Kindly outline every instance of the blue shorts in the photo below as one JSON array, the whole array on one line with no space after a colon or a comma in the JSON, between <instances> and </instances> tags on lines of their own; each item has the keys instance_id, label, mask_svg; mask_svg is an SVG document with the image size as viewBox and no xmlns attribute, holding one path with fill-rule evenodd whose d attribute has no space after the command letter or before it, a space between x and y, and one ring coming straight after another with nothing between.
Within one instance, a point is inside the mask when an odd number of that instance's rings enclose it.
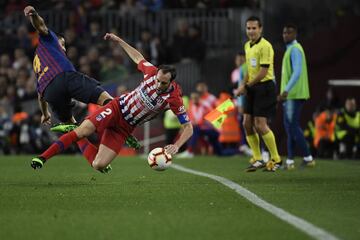
<instances>
[{"instance_id":1,"label":"blue shorts","mask_svg":"<svg viewBox=\"0 0 360 240\"><path fill-rule=\"evenodd\" d=\"M50 105L51 109L59 120L62 122L67 122L71 119L72 115L72 109L73 105L71 101L72 98L79 101L87 104L92 103L96 104L98 99L100 95L104 90L100 85L98 81L83 74L79 72L64 72L57 75L50 83L45 89L43 93L44 100Z\"/></svg>"}]
</instances>

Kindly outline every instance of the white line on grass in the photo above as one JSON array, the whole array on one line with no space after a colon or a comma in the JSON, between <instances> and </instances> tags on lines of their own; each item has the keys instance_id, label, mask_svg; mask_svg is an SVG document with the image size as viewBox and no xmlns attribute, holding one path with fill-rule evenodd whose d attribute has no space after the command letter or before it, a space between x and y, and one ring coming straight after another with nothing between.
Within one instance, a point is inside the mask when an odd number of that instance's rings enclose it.
<instances>
[{"instance_id":1,"label":"white line on grass","mask_svg":"<svg viewBox=\"0 0 360 240\"><path fill-rule=\"evenodd\" d=\"M180 171L189 173L200 176L206 177L214 180L234 190L240 195L259 207L269 212L277 217L293 226L316 239L323 240L338 240L339 238L324 230L300 218L289 213L284 210L269 203L259 197L255 194L238 184L234 182L223 177L218 176L186 168L180 165L176 164L172 164L172 167Z\"/></svg>"}]
</instances>

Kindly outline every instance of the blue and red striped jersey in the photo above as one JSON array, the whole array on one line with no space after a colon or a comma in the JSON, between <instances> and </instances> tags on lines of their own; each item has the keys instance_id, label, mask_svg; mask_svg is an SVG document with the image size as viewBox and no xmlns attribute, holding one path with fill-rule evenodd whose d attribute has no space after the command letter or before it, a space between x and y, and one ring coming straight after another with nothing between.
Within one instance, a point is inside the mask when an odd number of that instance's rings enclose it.
<instances>
[{"instance_id":1,"label":"blue and red striped jersey","mask_svg":"<svg viewBox=\"0 0 360 240\"><path fill-rule=\"evenodd\" d=\"M64 51L60 45L57 37L54 32L49 30L49 34L45 35L39 34L39 43L37 48L35 52L35 56L33 62L33 68L37 78L37 90L41 95L44 90L48 85L59 73L72 71L76 71L72 63L68 59Z\"/></svg>"}]
</instances>

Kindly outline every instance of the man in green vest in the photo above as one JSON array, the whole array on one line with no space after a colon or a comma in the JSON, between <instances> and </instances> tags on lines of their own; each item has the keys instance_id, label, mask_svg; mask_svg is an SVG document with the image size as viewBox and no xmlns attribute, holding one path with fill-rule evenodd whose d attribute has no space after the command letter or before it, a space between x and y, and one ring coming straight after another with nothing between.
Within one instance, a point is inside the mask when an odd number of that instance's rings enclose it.
<instances>
[{"instance_id":1,"label":"man in green vest","mask_svg":"<svg viewBox=\"0 0 360 240\"><path fill-rule=\"evenodd\" d=\"M283 113L284 125L287 136L287 145L288 157L286 161L285 169L294 169L294 158L295 144L301 149L303 156L303 161L301 165L302 167L309 166L314 166L315 162L306 143L303 132L300 126L299 121L301 114L301 110L306 100L310 98L307 68L305 55L302 46L296 41L297 33L297 27L292 24L288 24L283 29L283 39L286 45L286 51L284 55L282 64L281 87L281 93L278 97L278 101L283 101Z\"/></svg>"},{"instance_id":2,"label":"man in green vest","mask_svg":"<svg viewBox=\"0 0 360 240\"><path fill-rule=\"evenodd\" d=\"M338 148L340 158L346 158L350 159L356 156L357 148L358 143L359 145L360 139L360 112L356 108L356 100L352 97L347 97L345 104L345 108L341 109L337 117L336 121L335 134L336 140L338 144L339 150Z\"/></svg>"}]
</instances>

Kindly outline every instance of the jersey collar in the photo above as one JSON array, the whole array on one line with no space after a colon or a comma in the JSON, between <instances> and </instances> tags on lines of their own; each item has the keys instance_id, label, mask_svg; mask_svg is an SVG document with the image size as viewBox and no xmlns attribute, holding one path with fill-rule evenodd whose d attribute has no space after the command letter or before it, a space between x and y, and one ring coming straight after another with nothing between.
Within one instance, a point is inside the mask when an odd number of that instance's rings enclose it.
<instances>
[{"instance_id":1,"label":"jersey collar","mask_svg":"<svg viewBox=\"0 0 360 240\"><path fill-rule=\"evenodd\" d=\"M261 41L262 37L262 35L256 42L252 43L250 41L250 47L251 47L257 44Z\"/></svg>"},{"instance_id":2,"label":"jersey collar","mask_svg":"<svg viewBox=\"0 0 360 240\"><path fill-rule=\"evenodd\" d=\"M169 87L164 91L163 92L159 92L158 95L162 95L171 93L175 88L174 87L173 83L170 83Z\"/></svg>"},{"instance_id":3,"label":"jersey collar","mask_svg":"<svg viewBox=\"0 0 360 240\"><path fill-rule=\"evenodd\" d=\"M296 39L291 42L287 44L286 43L286 47L287 49L298 42L297 41Z\"/></svg>"}]
</instances>

